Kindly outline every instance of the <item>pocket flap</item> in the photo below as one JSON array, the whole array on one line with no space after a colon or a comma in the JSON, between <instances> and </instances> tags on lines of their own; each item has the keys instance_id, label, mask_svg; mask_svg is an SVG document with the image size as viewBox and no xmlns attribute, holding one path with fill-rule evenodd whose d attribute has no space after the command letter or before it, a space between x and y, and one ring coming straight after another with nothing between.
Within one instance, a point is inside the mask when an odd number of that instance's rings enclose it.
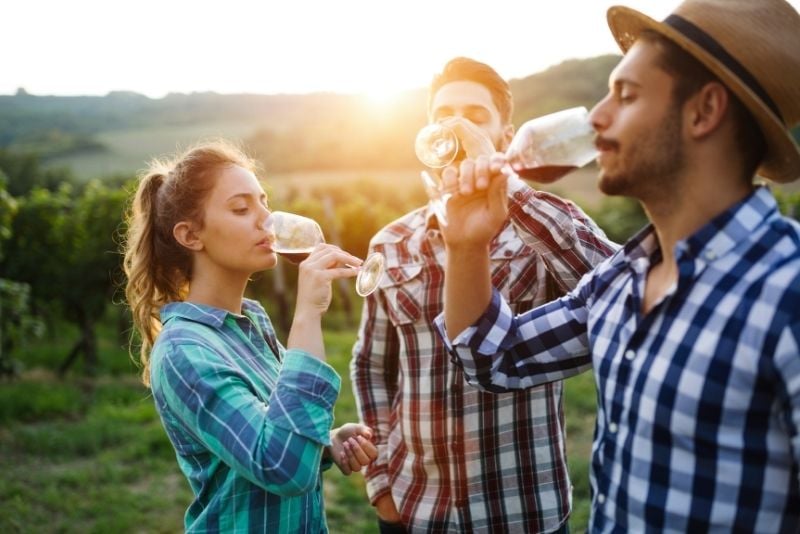
<instances>
[{"instance_id":1,"label":"pocket flap","mask_svg":"<svg viewBox=\"0 0 800 534\"><path fill-rule=\"evenodd\" d=\"M404 284L418 276L422 269L422 264L406 264L398 266L388 267L380 283L380 288L390 287Z\"/></svg>"}]
</instances>

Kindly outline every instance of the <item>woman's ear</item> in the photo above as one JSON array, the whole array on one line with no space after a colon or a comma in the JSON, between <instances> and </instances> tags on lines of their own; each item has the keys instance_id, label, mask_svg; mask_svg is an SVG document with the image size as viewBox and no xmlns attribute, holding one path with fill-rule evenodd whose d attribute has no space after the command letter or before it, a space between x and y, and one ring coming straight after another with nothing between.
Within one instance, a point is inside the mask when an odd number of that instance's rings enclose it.
<instances>
[{"instance_id":1,"label":"woman's ear","mask_svg":"<svg viewBox=\"0 0 800 534\"><path fill-rule=\"evenodd\" d=\"M199 251L203 249L203 244L199 237L194 229L192 224L186 221L181 221L176 224L173 229L173 235L178 243L190 250Z\"/></svg>"}]
</instances>

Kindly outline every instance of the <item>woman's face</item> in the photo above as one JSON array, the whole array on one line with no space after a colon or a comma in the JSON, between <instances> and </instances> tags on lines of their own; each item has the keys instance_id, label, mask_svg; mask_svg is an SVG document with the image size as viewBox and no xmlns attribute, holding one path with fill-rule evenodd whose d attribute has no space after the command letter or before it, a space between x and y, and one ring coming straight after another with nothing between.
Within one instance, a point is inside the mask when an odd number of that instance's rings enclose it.
<instances>
[{"instance_id":1,"label":"woman's face","mask_svg":"<svg viewBox=\"0 0 800 534\"><path fill-rule=\"evenodd\" d=\"M276 263L276 256L272 249L274 236L265 226L265 222L270 215L265 192L252 172L239 166L230 166L219 172L216 183L206 199L204 210L203 227L195 232L202 246L198 253L203 257L198 259L224 271L246 275L272 268Z\"/></svg>"}]
</instances>

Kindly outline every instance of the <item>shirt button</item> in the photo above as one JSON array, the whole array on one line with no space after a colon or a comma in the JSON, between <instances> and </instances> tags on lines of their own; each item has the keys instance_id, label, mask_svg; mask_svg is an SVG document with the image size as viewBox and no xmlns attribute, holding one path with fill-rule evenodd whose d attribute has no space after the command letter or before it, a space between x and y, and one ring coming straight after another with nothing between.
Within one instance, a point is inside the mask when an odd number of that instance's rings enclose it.
<instances>
[{"instance_id":1,"label":"shirt button","mask_svg":"<svg viewBox=\"0 0 800 534\"><path fill-rule=\"evenodd\" d=\"M609 424L608 427L609 432L614 433L616 433L618 430L618 426L617 424L612 422L612 423Z\"/></svg>"},{"instance_id":2,"label":"shirt button","mask_svg":"<svg viewBox=\"0 0 800 534\"><path fill-rule=\"evenodd\" d=\"M712 250L708 250L705 255L707 260L712 261L716 258L716 253Z\"/></svg>"},{"instance_id":3,"label":"shirt button","mask_svg":"<svg viewBox=\"0 0 800 534\"><path fill-rule=\"evenodd\" d=\"M512 252L511 250L508 250L504 251L504 256L507 257L511 257L513 253Z\"/></svg>"},{"instance_id":4,"label":"shirt button","mask_svg":"<svg viewBox=\"0 0 800 534\"><path fill-rule=\"evenodd\" d=\"M606 499L605 495L603 494L598 494L597 498L597 502L600 504L604 504Z\"/></svg>"},{"instance_id":5,"label":"shirt button","mask_svg":"<svg viewBox=\"0 0 800 534\"><path fill-rule=\"evenodd\" d=\"M633 360L634 359L636 354L634 350L627 350L625 353L625 358L629 360Z\"/></svg>"}]
</instances>

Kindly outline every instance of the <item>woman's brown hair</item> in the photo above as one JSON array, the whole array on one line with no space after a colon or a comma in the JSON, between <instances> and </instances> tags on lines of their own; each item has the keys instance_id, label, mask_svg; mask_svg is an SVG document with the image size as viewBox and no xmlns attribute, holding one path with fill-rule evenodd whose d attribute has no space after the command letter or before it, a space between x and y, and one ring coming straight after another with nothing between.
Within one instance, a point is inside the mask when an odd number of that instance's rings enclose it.
<instances>
[{"instance_id":1,"label":"woman's brown hair","mask_svg":"<svg viewBox=\"0 0 800 534\"><path fill-rule=\"evenodd\" d=\"M214 184L220 170L232 166L239 166L255 172L255 163L237 147L226 141L214 141L198 145L171 159L153 161L141 176L138 187L126 217L128 227L124 248L124 268L127 279L125 291L127 302L131 309L135 328L141 338L139 356L144 384L149 386L149 355L161 327L159 309L169 302L184 300L192 277L192 259L189 251L178 243L173 236L173 229L178 222L189 221L202 228L204 203Z\"/></svg>"}]
</instances>

